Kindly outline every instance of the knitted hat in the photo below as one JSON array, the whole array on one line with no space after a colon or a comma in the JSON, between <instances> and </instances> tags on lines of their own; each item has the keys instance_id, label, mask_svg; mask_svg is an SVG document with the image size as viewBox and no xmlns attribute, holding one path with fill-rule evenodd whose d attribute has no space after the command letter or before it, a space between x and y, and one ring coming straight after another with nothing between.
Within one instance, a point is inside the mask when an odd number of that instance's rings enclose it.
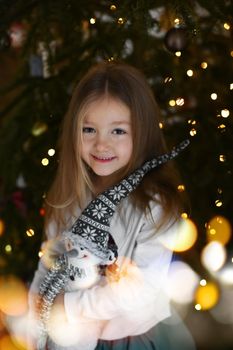
<instances>
[{"instance_id":1,"label":"knitted hat","mask_svg":"<svg viewBox=\"0 0 233 350\"><path fill-rule=\"evenodd\" d=\"M66 235L67 238L75 245L81 245L100 258L109 263L113 262L117 257L117 246L109 232L110 224L111 219L115 212L116 207L122 199L126 198L139 184L147 172L176 157L183 149L187 147L190 142L189 140L185 140L176 147L174 147L170 153L166 153L151 160L144 163L145 164L126 178L116 185L110 188L99 195L93 200L90 203L85 209Z\"/></svg>"}]
</instances>

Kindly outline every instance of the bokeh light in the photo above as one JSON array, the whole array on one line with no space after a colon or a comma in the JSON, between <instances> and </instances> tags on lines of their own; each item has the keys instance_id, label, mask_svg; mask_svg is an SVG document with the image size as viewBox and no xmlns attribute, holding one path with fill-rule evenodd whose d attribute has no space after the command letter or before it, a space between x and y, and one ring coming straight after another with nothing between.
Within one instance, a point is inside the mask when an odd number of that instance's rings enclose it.
<instances>
[{"instance_id":1,"label":"bokeh light","mask_svg":"<svg viewBox=\"0 0 233 350\"><path fill-rule=\"evenodd\" d=\"M203 310L207 310L213 308L217 303L219 299L219 289L217 285L215 283L211 282L209 283L208 283L204 286L199 285L196 290L195 293L195 303L200 305L200 309Z\"/></svg>"},{"instance_id":2,"label":"bokeh light","mask_svg":"<svg viewBox=\"0 0 233 350\"><path fill-rule=\"evenodd\" d=\"M52 157L53 156L55 155L55 149L52 148L48 150L48 155Z\"/></svg>"},{"instance_id":3,"label":"bokeh light","mask_svg":"<svg viewBox=\"0 0 233 350\"><path fill-rule=\"evenodd\" d=\"M54 342L60 346L67 348L74 349L87 349L87 344L88 342L88 348L94 349L96 344L96 339L98 339L99 334L100 330L99 326L99 322L88 322L81 318L75 322L67 322L64 312L61 307L58 306L53 308L49 322L49 335Z\"/></svg>"},{"instance_id":4,"label":"bokeh light","mask_svg":"<svg viewBox=\"0 0 233 350\"><path fill-rule=\"evenodd\" d=\"M170 249L176 252L180 252L185 251L189 249L193 246L197 239L197 229L195 225L191 219L181 219L178 229L177 235L176 235L175 239L162 239L163 244L169 249Z\"/></svg>"},{"instance_id":5,"label":"bokeh light","mask_svg":"<svg viewBox=\"0 0 233 350\"><path fill-rule=\"evenodd\" d=\"M29 331L33 334L35 335L36 333L36 322L35 320L30 319L30 327L28 327L29 325L29 321L28 314L25 314L21 316L6 316L5 319L5 323L9 333L11 337L12 342L16 345L18 350L28 349L28 341Z\"/></svg>"},{"instance_id":6,"label":"bokeh light","mask_svg":"<svg viewBox=\"0 0 233 350\"><path fill-rule=\"evenodd\" d=\"M0 349L5 350L26 350L26 347L19 347L15 344L14 343L9 335L3 335L0 339Z\"/></svg>"},{"instance_id":7,"label":"bokeh light","mask_svg":"<svg viewBox=\"0 0 233 350\"><path fill-rule=\"evenodd\" d=\"M208 63L206 62L202 62L200 66L201 66L202 69L206 69L208 67Z\"/></svg>"},{"instance_id":8,"label":"bokeh light","mask_svg":"<svg viewBox=\"0 0 233 350\"><path fill-rule=\"evenodd\" d=\"M39 254L38 254L41 259L43 259L43 264L47 267L45 268L49 269L53 266L54 260L50 255L51 247L51 246L55 243L51 240L47 241L44 241L41 246L41 248Z\"/></svg>"},{"instance_id":9,"label":"bokeh light","mask_svg":"<svg viewBox=\"0 0 233 350\"><path fill-rule=\"evenodd\" d=\"M27 308L27 290L25 286L22 281L18 278L14 276L2 276L4 277L0 277L0 310L4 312L5 314L13 316L17 316L22 314L26 312Z\"/></svg>"},{"instance_id":10,"label":"bokeh light","mask_svg":"<svg viewBox=\"0 0 233 350\"><path fill-rule=\"evenodd\" d=\"M221 110L221 116L224 118L228 118L230 114L229 110L228 109L225 109Z\"/></svg>"},{"instance_id":11,"label":"bokeh light","mask_svg":"<svg viewBox=\"0 0 233 350\"><path fill-rule=\"evenodd\" d=\"M0 236L4 233L5 227L4 221L1 219L0 220Z\"/></svg>"},{"instance_id":12,"label":"bokeh light","mask_svg":"<svg viewBox=\"0 0 233 350\"><path fill-rule=\"evenodd\" d=\"M224 284L225 285L233 286L233 268L232 264L227 264L219 271L218 272L217 277L220 283Z\"/></svg>"},{"instance_id":13,"label":"bokeh light","mask_svg":"<svg viewBox=\"0 0 233 350\"><path fill-rule=\"evenodd\" d=\"M43 158L41 161L41 162L43 166L47 166L49 163L49 162L48 158Z\"/></svg>"},{"instance_id":14,"label":"bokeh light","mask_svg":"<svg viewBox=\"0 0 233 350\"><path fill-rule=\"evenodd\" d=\"M207 238L209 242L212 241L218 241L222 243L224 245L228 242L231 236L231 225L230 223L225 217L221 216L215 216L208 222L207 227Z\"/></svg>"},{"instance_id":15,"label":"bokeh light","mask_svg":"<svg viewBox=\"0 0 233 350\"><path fill-rule=\"evenodd\" d=\"M188 303L193 301L194 297L195 290L199 282L199 277L192 269L187 263L180 261L173 261L169 269L168 280L166 286L166 292L171 299L177 303L184 304Z\"/></svg>"},{"instance_id":16,"label":"bokeh light","mask_svg":"<svg viewBox=\"0 0 233 350\"><path fill-rule=\"evenodd\" d=\"M204 248L201 253L201 261L204 267L208 270L212 272L218 271L224 264L226 260L226 250L224 246L219 242L215 241L208 243Z\"/></svg>"}]
</instances>

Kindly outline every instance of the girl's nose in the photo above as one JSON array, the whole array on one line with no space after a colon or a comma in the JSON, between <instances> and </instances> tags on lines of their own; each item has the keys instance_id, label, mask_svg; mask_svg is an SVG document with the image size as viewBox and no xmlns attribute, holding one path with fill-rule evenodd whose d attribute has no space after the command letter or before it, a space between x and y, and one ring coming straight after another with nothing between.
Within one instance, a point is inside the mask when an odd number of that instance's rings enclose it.
<instances>
[{"instance_id":1,"label":"girl's nose","mask_svg":"<svg viewBox=\"0 0 233 350\"><path fill-rule=\"evenodd\" d=\"M100 151L104 151L108 149L109 145L109 139L107 135L106 136L102 135L98 135L96 139L96 144L95 142L96 150Z\"/></svg>"}]
</instances>

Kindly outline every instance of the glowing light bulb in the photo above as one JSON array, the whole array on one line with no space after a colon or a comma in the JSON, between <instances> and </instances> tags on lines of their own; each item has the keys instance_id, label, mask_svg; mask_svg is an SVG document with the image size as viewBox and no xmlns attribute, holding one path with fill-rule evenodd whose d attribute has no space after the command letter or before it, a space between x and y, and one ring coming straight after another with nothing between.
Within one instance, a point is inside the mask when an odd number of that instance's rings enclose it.
<instances>
[{"instance_id":1,"label":"glowing light bulb","mask_svg":"<svg viewBox=\"0 0 233 350\"><path fill-rule=\"evenodd\" d=\"M180 23L180 19L179 18L175 18L174 23L175 25L179 25Z\"/></svg>"},{"instance_id":2,"label":"glowing light bulb","mask_svg":"<svg viewBox=\"0 0 233 350\"><path fill-rule=\"evenodd\" d=\"M181 106L185 105L184 104L184 98L180 97L176 99L176 105Z\"/></svg>"},{"instance_id":3,"label":"glowing light bulb","mask_svg":"<svg viewBox=\"0 0 233 350\"><path fill-rule=\"evenodd\" d=\"M5 246L5 249L6 253L11 253L12 252L12 248L10 244L9 244Z\"/></svg>"},{"instance_id":4,"label":"glowing light bulb","mask_svg":"<svg viewBox=\"0 0 233 350\"><path fill-rule=\"evenodd\" d=\"M115 11L117 8L114 4L110 6L110 10L113 11Z\"/></svg>"},{"instance_id":5,"label":"glowing light bulb","mask_svg":"<svg viewBox=\"0 0 233 350\"><path fill-rule=\"evenodd\" d=\"M196 128L195 130L194 128L190 130L190 134L191 136L195 136L197 133Z\"/></svg>"},{"instance_id":6,"label":"glowing light bulb","mask_svg":"<svg viewBox=\"0 0 233 350\"><path fill-rule=\"evenodd\" d=\"M182 51L176 51L175 54L177 57L180 57L182 53L180 52Z\"/></svg>"},{"instance_id":7,"label":"glowing light bulb","mask_svg":"<svg viewBox=\"0 0 233 350\"><path fill-rule=\"evenodd\" d=\"M201 310L201 305L200 304L196 304L195 307L196 310L199 311Z\"/></svg>"},{"instance_id":8,"label":"glowing light bulb","mask_svg":"<svg viewBox=\"0 0 233 350\"><path fill-rule=\"evenodd\" d=\"M219 155L219 161L221 162L225 162L226 160L226 156L224 155Z\"/></svg>"},{"instance_id":9,"label":"glowing light bulb","mask_svg":"<svg viewBox=\"0 0 233 350\"><path fill-rule=\"evenodd\" d=\"M172 81L172 77L167 77L164 79L164 83L168 83Z\"/></svg>"},{"instance_id":10,"label":"glowing light bulb","mask_svg":"<svg viewBox=\"0 0 233 350\"><path fill-rule=\"evenodd\" d=\"M211 95L211 99L214 100L218 99L217 98L217 94L216 93L212 93Z\"/></svg>"},{"instance_id":11,"label":"glowing light bulb","mask_svg":"<svg viewBox=\"0 0 233 350\"><path fill-rule=\"evenodd\" d=\"M181 192L185 191L185 186L182 184L180 184L180 186L179 184L177 188L179 192Z\"/></svg>"},{"instance_id":12,"label":"glowing light bulb","mask_svg":"<svg viewBox=\"0 0 233 350\"><path fill-rule=\"evenodd\" d=\"M228 109L225 109L221 110L221 115L223 118L227 118L230 114L229 110Z\"/></svg>"},{"instance_id":13,"label":"glowing light bulb","mask_svg":"<svg viewBox=\"0 0 233 350\"><path fill-rule=\"evenodd\" d=\"M47 166L49 163L49 162L48 158L43 158L41 161L41 162L43 166Z\"/></svg>"},{"instance_id":14,"label":"glowing light bulb","mask_svg":"<svg viewBox=\"0 0 233 350\"><path fill-rule=\"evenodd\" d=\"M160 129L164 129L162 128L164 127L162 122L160 122L159 125Z\"/></svg>"},{"instance_id":15,"label":"glowing light bulb","mask_svg":"<svg viewBox=\"0 0 233 350\"><path fill-rule=\"evenodd\" d=\"M169 103L169 105L173 107L174 106L176 105L176 101L174 100L170 100Z\"/></svg>"},{"instance_id":16,"label":"glowing light bulb","mask_svg":"<svg viewBox=\"0 0 233 350\"><path fill-rule=\"evenodd\" d=\"M193 70L189 69L190 70L187 70L186 74L188 75L186 76L192 77L194 73Z\"/></svg>"},{"instance_id":17,"label":"glowing light bulb","mask_svg":"<svg viewBox=\"0 0 233 350\"><path fill-rule=\"evenodd\" d=\"M188 214L184 212L181 214L181 218L186 219L188 218Z\"/></svg>"},{"instance_id":18,"label":"glowing light bulb","mask_svg":"<svg viewBox=\"0 0 233 350\"><path fill-rule=\"evenodd\" d=\"M27 230L26 233L28 237L30 237L34 236L35 233L33 229L31 228Z\"/></svg>"},{"instance_id":19,"label":"glowing light bulb","mask_svg":"<svg viewBox=\"0 0 233 350\"><path fill-rule=\"evenodd\" d=\"M124 24L124 20L121 16L120 19L119 17L117 21L119 25L120 23L121 25Z\"/></svg>"},{"instance_id":20,"label":"glowing light bulb","mask_svg":"<svg viewBox=\"0 0 233 350\"><path fill-rule=\"evenodd\" d=\"M226 125L222 124L221 124L217 127L220 129L225 129L226 127Z\"/></svg>"},{"instance_id":21,"label":"glowing light bulb","mask_svg":"<svg viewBox=\"0 0 233 350\"><path fill-rule=\"evenodd\" d=\"M208 63L206 62L202 62L201 64L201 68L204 69L206 69L208 67Z\"/></svg>"},{"instance_id":22,"label":"glowing light bulb","mask_svg":"<svg viewBox=\"0 0 233 350\"><path fill-rule=\"evenodd\" d=\"M223 204L224 203L220 200L216 200L215 203L215 204L217 207L221 207Z\"/></svg>"},{"instance_id":23,"label":"glowing light bulb","mask_svg":"<svg viewBox=\"0 0 233 350\"><path fill-rule=\"evenodd\" d=\"M90 18L90 21L89 19L90 24L95 24L96 23L96 19L94 18Z\"/></svg>"},{"instance_id":24,"label":"glowing light bulb","mask_svg":"<svg viewBox=\"0 0 233 350\"><path fill-rule=\"evenodd\" d=\"M202 279L200 282L201 287L202 286L206 286L207 282L205 279Z\"/></svg>"},{"instance_id":25,"label":"glowing light bulb","mask_svg":"<svg viewBox=\"0 0 233 350\"><path fill-rule=\"evenodd\" d=\"M55 152L55 150L53 149L49 149L48 152L49 157L50 156L54 156Z\"/></svg>"},{"instance_id":26,"label":"glowing light bulb","mask_svg":"<svg viewBox=\"0 0 233 350\"><path fill-rule=\"evenodd\" d=\"M229 23L224 23L224 25L223 26L225 30L230 30L231 27Z\"/></svg>"},{"instance_id":27,"label":"glowing light bulb","mask_svg":"<svg viewBox=\"0 0 233 350\"><path fill-rule=\"evenodd\" d=\"M230 86L230 90L233 90L233 83L231 83Z\"/></svg>"},{"instance_id":28,"label":"glowing light bulb","mask_svg":"<svg viewBox=\"0 0 233 350\"><path fill-rule=\"evenodd\" d=\"M189 119L188 122L188 124L196 125L196 120Z\"/></svg>"}]
</instances>

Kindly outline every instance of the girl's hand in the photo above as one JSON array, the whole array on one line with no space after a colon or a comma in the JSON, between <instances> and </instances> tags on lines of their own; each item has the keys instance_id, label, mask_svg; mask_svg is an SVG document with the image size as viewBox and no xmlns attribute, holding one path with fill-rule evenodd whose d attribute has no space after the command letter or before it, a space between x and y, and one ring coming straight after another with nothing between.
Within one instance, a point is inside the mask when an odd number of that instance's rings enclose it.
<instances>
[{"instance_id":1,"label":"girl's hand","mask_svg":"<svg viewBox=\"0 0 233 350\"><path fill-rule=\"evenodd\" d=\"M65 323L67 321L65 312L64 301L64 293L59 293L54 300L53 306L52 306L51 310L51 314L50 318L52 319L57 317L61 319L62 318Z\"/></svg>"},{"instance_id":2,"label":"girl's hand","mask_svg":"<svg viewBox=\"0 0 233 350\"><path fill-rule=\"evenodd\" d=\"M58 294L54 300L53 307L56 307L63 308L65 312L64 305L64 293L59 293L61 294Z\"/></svg>"}]
</instances>

